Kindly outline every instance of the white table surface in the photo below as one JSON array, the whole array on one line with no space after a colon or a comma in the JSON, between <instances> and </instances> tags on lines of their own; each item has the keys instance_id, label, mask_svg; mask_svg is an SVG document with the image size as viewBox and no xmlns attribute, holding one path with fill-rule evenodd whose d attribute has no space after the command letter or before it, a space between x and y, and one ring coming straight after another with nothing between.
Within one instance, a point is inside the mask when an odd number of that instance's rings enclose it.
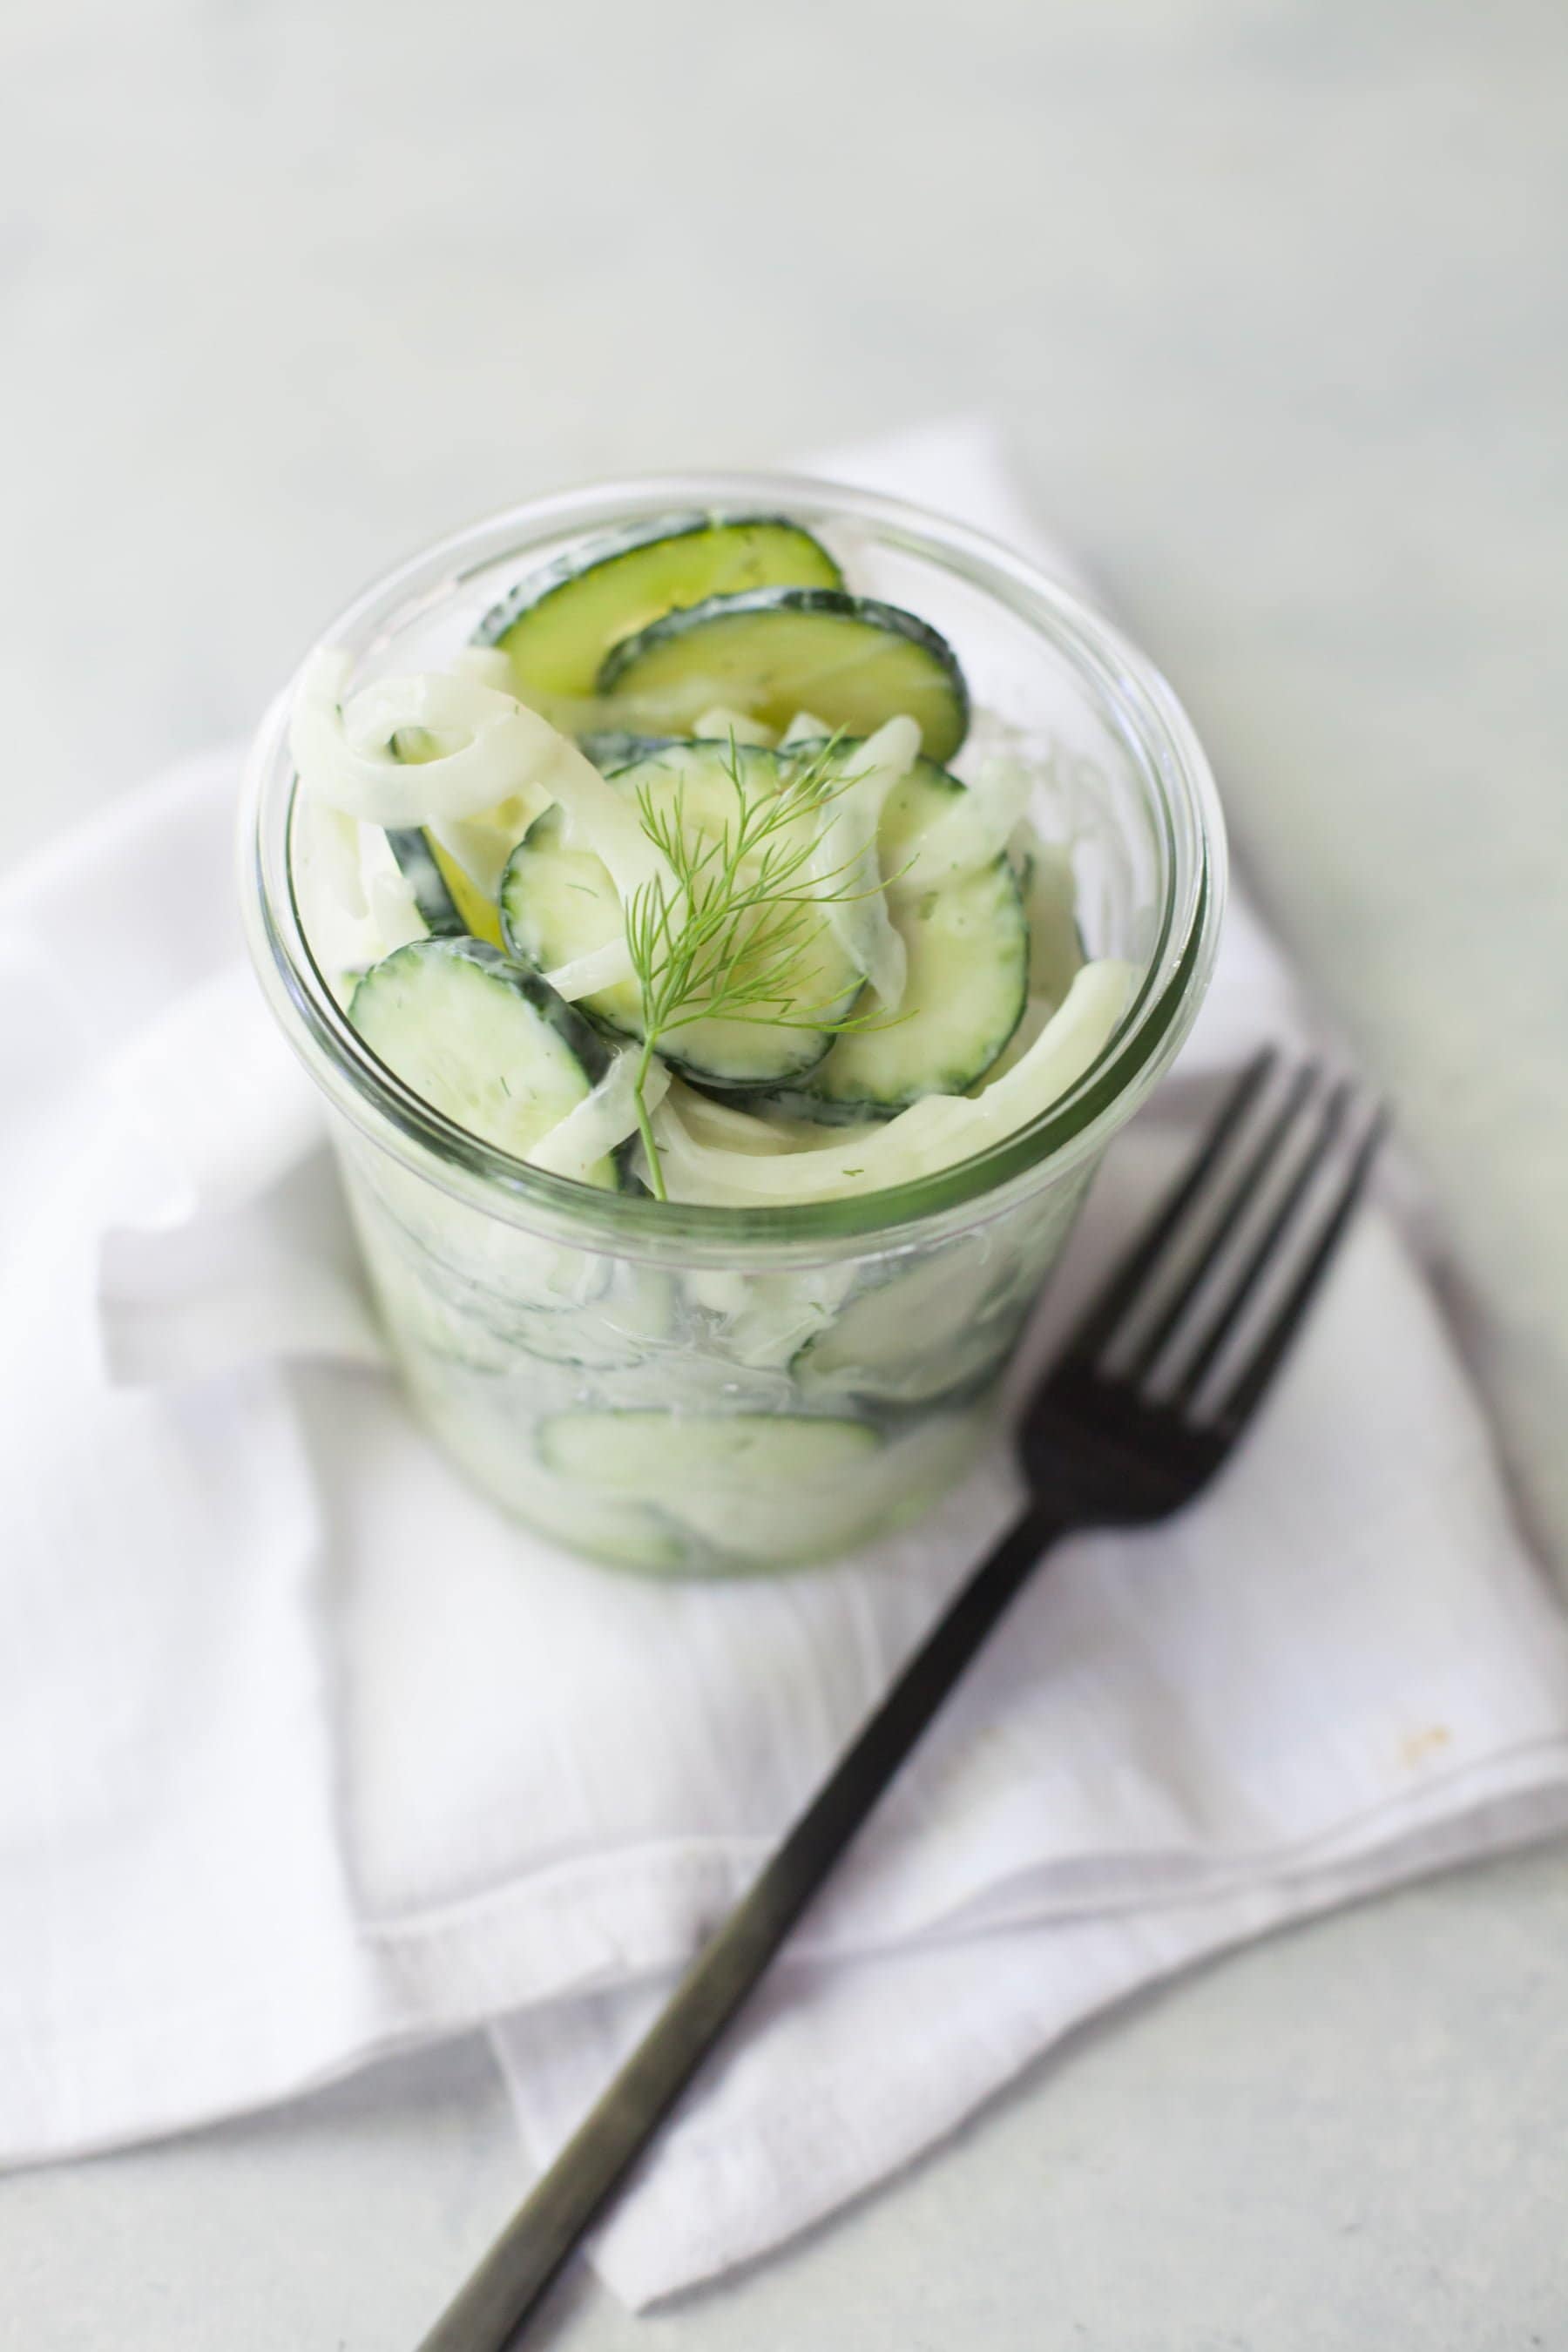
<instances>
[{"instance_id":1,"label":"white table surface","mask_svg":"<svg viewBox=\"0 0 1568 2352\"><path fill-rule=\"evenodd\" d=\"M315 627L366 575L455 520L563 481L641 467L754 461L987 400L1009 429L1041 510L1085 551L1205 733L1244 848L1279 919L1394 1099L1432 1182L1501 1403L1508 1452L1533 1521L1568 1559L1568 793L1563 761L1568 19L1543 0L1008 0L581 5L200 0L9 0L0 23L0 860L189 748L240 730ZM1568 1875L1559 1849L1417 1889L1217 1966L1085 2036L907 2179L751 2275L638 2322L584 2282L537 2340L574 2352L1148 2352L1568 2345ZM405 2348L521 2185L501 2096L478 2046L401 2063L296 2109L156 2149L0 2182L0 2345L44 2352Z\"/></svg>"}]
</instances>

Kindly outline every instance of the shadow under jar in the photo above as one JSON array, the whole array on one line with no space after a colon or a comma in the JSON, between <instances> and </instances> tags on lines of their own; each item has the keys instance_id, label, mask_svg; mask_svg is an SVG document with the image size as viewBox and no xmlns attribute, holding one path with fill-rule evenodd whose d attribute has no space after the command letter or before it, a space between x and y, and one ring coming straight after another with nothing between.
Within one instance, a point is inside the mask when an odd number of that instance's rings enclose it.
<instances>
[{"instance_id":1,"label":"shadow under jar","mask_svg":"<svg viewBox=\"0 0 1568 2352\"><path fill-rule=\"evenodd\" d=\"M1143 1099L1190 1028L1211 970L1225 887L1224 836L1209 773L1188 721L1163 681L1104 621L1041 573L983 535L890 500L790 476L713 476L630 481L520 507L446 541L371 588L321 638L353 656L354 683L447 663L517 580L606 530L682 511L789 515L829 548L858 591L912 610L948 638L968 679L974 718L953 772L1001 751L1028 762L1036 830L1062 852L1082 954L1129 967L1124 1007L1107 1043L1058 1100L969 1160L862 1196L731 1208L601 1191L532 1168L455 1125L408 1088L362 1042L319 964L300 914L291 849L300 802L284 698L264 727L249 766L242 862L249 941L271 1007L325 1097L334 1146L393 1352L413 1405L452 1458L503 1508L579 1554L656 1574L754 1574L827 1559L914 1519L967 1465L991 1430L994 1390L1106 1145Z\"/></svg>"}]
</instances>

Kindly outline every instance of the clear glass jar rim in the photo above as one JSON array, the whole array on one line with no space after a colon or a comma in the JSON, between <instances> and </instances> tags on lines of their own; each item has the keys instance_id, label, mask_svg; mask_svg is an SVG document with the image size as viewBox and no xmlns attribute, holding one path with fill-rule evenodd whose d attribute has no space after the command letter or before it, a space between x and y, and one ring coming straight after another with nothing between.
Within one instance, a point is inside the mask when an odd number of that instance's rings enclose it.
<instances>
[{"instance_id":1,"label":"clear glass jar rim","mask_svg":"<svg viewBox=\"0 0 1568 2352\"><path fill-rule=\"evenodd\" d=\"M288 833L296 780L288 751L288 717L299 672L266 716L248 764L241 835L241 895L248 943L265 992L291 1044L331 1102L374 1142L440 1189L511 1223L622 1255L658 1257L675 1245L684 1259L716 1264L776 1258L779 1264L920 1243L1004 1213L1016 1199L1092 1158L1144 1097L1186 1037L1212 970L1227 877L1225 828L1208 765L1183 707L1158 670L1097 612L988 534L900 500L784 471L637 478L562 493L502 511L443 540L377 580L334 618L317 642L345 645L361 657L389 630L439 606L477 570L564 532L589 531L680 509L790 511L803 520L865 522L889 544L954 572L1030 624L1087 680L1135 738L1157 782L1157 813L1165 833L1167 888L1145 977L1110 1044L1074 1086L1034 1120L966 1160L858 1198L740 1209L605 1193L541 1171L459 1129L411 1091L364 1047L318 971L294 902L288 865Z\"/></svg>"}]
</instances>

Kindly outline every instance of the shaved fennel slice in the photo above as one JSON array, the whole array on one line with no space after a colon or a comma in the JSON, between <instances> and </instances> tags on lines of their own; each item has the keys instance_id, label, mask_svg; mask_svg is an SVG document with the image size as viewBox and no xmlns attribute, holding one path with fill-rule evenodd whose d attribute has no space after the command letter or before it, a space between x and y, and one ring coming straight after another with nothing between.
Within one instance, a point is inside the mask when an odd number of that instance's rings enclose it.
<instances>
[{"instance_id":1,"label":"shaved fennel slice","mask_svg":"<svg viewBox=\"0 0 1568 2352\"><path fill-rule=\"evenodd\" d=\"M540 1140L528 1156L531 1163L547 1171L583 1181L595 1164L616 1150L638 1127L635 1076L640 1055L630 1050L616 1053L607 1070L592 1091ZM661 1103L669 1084L669 1073L656 1057L644 1082L644 1097L650 1113Z\"/></svg>"},{"instance_id":2,"label":"shaved fennel slice","mask_svg":"<svg viewBox=\"0 0 1568 2352\"><path fill-rule=\"evenodd\" d=\"M1086 966L1077 974L1066 1000L1021 1061L975 1098L929 1096L877 1129L819 1148L767 1158L700 1143L669 1097L662 1103L653 1123L669 1199L735 1206L774 1204L853 1196L923 1177L969 1158L1026 1125L1074 1086L1108 1044L1128 1000L1132 972L1125 963L1106 959Z\"/></svg>"},{"instance_id":3,"label":"shaved fennel slice","mask_svg":"<svg viewBox=\"0 0 1568 2352\"><path fill-rule=\"evenodd\" d=\"M988 866L1005 851L1026 812L1036 779L1027 764L1013 758L994 758L986 762L949 809L923 835L908 867L897 879L901 891L922 891L949 886Z\"/></svg>"},{"instance_id":4,"label":"shaved fennel slice","mask_svg":"<svg viewBox=\"0 0 1568 2352\"><path fill-rule=\"evenodd\" d=\"M908 772L920 751L921 732L913 719L896 716L846 756L854 761L853 777L837 794L812 859L812 872L825 893L826 924L851 962L866 978L887 1011L897 1011L907 976L907 949L889 913L877 854L878 831L883 803L890 789Z\"/></svg>"}]
</instances>

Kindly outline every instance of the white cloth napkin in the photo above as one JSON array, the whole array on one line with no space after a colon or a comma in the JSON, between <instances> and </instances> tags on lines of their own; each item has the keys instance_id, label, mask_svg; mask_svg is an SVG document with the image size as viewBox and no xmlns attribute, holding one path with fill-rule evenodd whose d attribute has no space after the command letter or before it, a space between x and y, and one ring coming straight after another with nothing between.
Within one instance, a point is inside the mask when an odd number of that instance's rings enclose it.
<instances>
[{"instance_id":1,"label":"white cloth napkin","mask_svg":"<svg viewBox=\"0 0 1568 2352\"><path fill-rule=\"evenodd\" d=\"M832 1570L731 1586L668 1587L573 1563L504 1521L446 1470L382 1374L312 1098L238 966L229 894L234 760L186 767L0 887L0 2159L16 2164L147 2137L288 2095L398 2043L490 2022L531 2158L546 2158L1012 1503L1004 1448L923 1526ZM1415 1873L1533 1836L1568 1820L1568 1638L1508 1518L1482 1418L1405 1242L1380 1209L1368 1213L1256 1439L1203 1507L1166 1531L1075 1542L1026 1596L903 1777L748 2021L595 2244L605 2275L639 2305L776 2243L907 2161L1081 2018L1205 1953ZM1059 1324L1180 1152L1220 1073L1258 1037L1300 1034L1294 992L1265 940L1242 915L1182 1073L1110 1158L1049 1310ZM839 467L1026 536L987 437L971 425L921 434Z\"/></svg>"}]
</instances>

